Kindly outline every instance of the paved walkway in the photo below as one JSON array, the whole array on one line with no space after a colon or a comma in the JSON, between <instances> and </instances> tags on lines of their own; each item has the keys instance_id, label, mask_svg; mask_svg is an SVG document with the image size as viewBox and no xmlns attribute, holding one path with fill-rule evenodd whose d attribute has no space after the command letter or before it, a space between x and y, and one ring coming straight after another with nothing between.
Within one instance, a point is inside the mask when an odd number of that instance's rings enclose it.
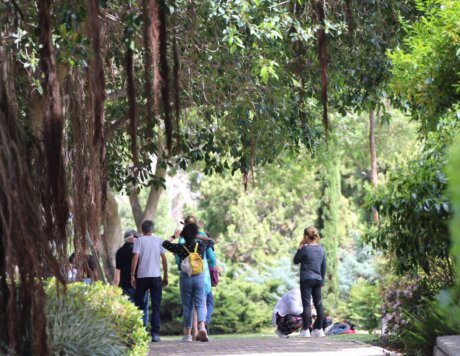
<instances>
[{"instance_id":1,"label":"paved walkway","mask_svg":"<svg viewBox=\"0 0 460 356\"><path fill-rule=\"evenodd\" d=\"M181 342L179 337L173 340L167 340L156 343L151 343L149 356L158 355L249 355L253 356L270 355L281 355L298 356L308 354L322 356L377 356L392 355L381 348L368 345L358 342L326 337L305 339L297 337L291 337L287 339L281 339L275 336L273 337L250 338L244 339L219 339L211 340L207 343L197 342L191 342L187 343Z\"/></svg>"}]
</instances>

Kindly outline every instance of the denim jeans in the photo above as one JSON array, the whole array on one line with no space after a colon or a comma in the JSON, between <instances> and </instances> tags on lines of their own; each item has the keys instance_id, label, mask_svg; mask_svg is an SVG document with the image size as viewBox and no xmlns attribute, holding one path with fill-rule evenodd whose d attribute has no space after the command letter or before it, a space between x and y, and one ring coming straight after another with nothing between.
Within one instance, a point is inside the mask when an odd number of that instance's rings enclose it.
<instances>
[{"instance_id":1,"label":"denim jeans","mask_svg":"<svg viewBox=\"0 0 460 356\"><path fill-rule=\"evenodd\" d=\"M144 302L143 300L144 305L143 312L143 322L144 326L147 326L149 318L148 311L148 293L145 293ZM133 288L122 288L123 294L127 296L132 303L135 304L135 289Z\"/></svg>"},{"instance_id":2,"label":"denim jeans","mask_svg":"<svg viewBox=\"0 0 460 356\"><path fill-rule=\"evenodd\" d=\"M303 329L306 330L310 328L311 322L311 297L313 297L313 302L316 308L317 316L313 329L318 329L322 328L323 321L324 315L322 303L322 297L321 293L322 281L320 280L304 280L300 282L300 287L303 309Z\"/></svg>"},{"instance_id":3,"label":"denim jeans","mask_svg":"<svg viewBox=\"0 0 460 356\"><path fill-rule=\"evenodd\" d=\"M210 324L213 311L214 307L214 303L212 291L206 295L206 304L207 308L206 319L206 324Z\"/></svg>"},{"instance_id":4,"label":"denim jeans","mask_svg":"<svg viewBox=\"0 0 460 356\"><path fill-rule=\"evenodd\" d=\"M160 327L160 308L162 297L162 281L161 277L149 277L145 278L137 278L136 281L135 299L136 305L140 310L144 310L148 304L148 298L146 303L144 302L145 298L146 291L150 289L151 304L152 308L151 327L151 336L159 335Z\"/></svg>"},{"instance_id":5,"label":"denim jeans","mask_svg":"<svg viewBox=\"0 0 460 356\"><path fill-rule=\"evenodd\" d=\"M197 322L204 322L206 319L206 301L204 281L204 272L190 277L185 273L181 271L180 276L180 291L182 304L184 328L192 328L192 318L193 306L195 306L197 314Z\"/></svg>"}]
</instances>

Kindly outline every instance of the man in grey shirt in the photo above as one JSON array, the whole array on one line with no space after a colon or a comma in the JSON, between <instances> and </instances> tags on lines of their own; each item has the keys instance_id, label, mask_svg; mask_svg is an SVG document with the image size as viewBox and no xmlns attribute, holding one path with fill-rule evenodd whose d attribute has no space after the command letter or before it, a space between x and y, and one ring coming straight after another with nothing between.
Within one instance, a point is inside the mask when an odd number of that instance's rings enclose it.
<instances>
[{"instance_id":1,"label":"man in grey shirt","mask_svg":"<svg viewBox=\"0 0 460 356\"><path fill-rule=\"evenodd\" d=\"M151 329L152 341L156 342L160 341L159 333L160 329L160 308L162 296L162 288L167 286L168 282L167 260L165 255L165 251L162 245L162 239L153 235L154 225L153 221L149 220L145 220L141 226L143 236L139 237L135 243L133 249L133 255L131 267L131 285L136 289L135 294L135 303L142 311L145 306L144 297L147 290L150 290L152 311L151 324ZM163 266L163 280L161 279L160 258ZM136 274L136 266L137 268L137 277Z\"/></svg>"}]
</instances>

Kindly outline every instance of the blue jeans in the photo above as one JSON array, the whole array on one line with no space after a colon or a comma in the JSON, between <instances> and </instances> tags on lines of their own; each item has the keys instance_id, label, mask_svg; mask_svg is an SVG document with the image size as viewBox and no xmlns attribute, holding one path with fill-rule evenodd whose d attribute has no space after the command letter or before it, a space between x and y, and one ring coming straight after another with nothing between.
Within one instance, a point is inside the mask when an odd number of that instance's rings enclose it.
<instances>
[{"instance_id":1,"label":"blue jeans","mask_svg":"<svg viewBox=\"0 0 460 356\"><path fill-rule=\"evenodd\" d=\"M136 305L140 310L144 310L148 304L148 299L146 304L144 301L147 290L150 290L151 302L152 309L151 326L151 336L159 335L160 327L160 308L162 297L162 281L161 277L147 277L145 278L137 278L136 281L135 299Z\"/></svg>"},{"instance_id":2,"label":"blue jeans","mask_svg":"<svg viewBox=\"0 0 460 356\"><path fill-rule=\"evenodd\" d=\"M206 320L206 324L210 324L213 311L214 307L214 303L212 291L206 295L206 303L207 309Z\"/></svg>"},{"instance_id":3,"label":"blue jeans","mask_svg":"<svg viewBox=\"0 0 460 356\"><path fill-rule=\"evenodd\" d=\"M192 328L192 318L193 306L195 306L197 314L197 322L204 322L206 319L206 300L204 282L204 273L189 277L186 273L180 271L180 291L182 304L184 328Z\"/></svg>"},{"instance_id":4,"label":"blue jeans","mask_svg":"<svg viewBox=\"0 0 460 356\"><path fill-rule=\"evenodd\" d=\"M145 293L144 302L143 300L144 305L143 312L143 322L144 326L147 326L148 322L148 293ZM127 296L132 303L135 304L135 289L133 288L122 288L123 294Z\"/></svg>"}]
</instances>

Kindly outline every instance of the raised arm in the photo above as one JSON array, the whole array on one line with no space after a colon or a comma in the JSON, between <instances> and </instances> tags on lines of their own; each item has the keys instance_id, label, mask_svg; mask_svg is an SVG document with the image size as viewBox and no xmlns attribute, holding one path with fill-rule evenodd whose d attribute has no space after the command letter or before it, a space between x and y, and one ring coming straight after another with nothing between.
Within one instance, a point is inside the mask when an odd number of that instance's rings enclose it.
<instances>
[{"instance_id":1,"label":"raised arm","mask_svg":"<svg viewBox=\"0 0 460 356\"><path fill-rule=\"evenodd\" d=\"M293 259L294 264L299 264L301 261L304 255L302 246L301 248L298 249L294 257L294 261Z\"/></svg>"},{"instance_id":2,"label":"raised arm","mask_svg":"<svg viewBox=\"0 0 460 356\"><path fill-rule=\"evenodd\" d=\"M173 253L177 254L180 250L180 245L178 244L174 244L167 240L165 240L164 242L163 240L162 246L167 250Z\"/></svg>"}]
</instances>

